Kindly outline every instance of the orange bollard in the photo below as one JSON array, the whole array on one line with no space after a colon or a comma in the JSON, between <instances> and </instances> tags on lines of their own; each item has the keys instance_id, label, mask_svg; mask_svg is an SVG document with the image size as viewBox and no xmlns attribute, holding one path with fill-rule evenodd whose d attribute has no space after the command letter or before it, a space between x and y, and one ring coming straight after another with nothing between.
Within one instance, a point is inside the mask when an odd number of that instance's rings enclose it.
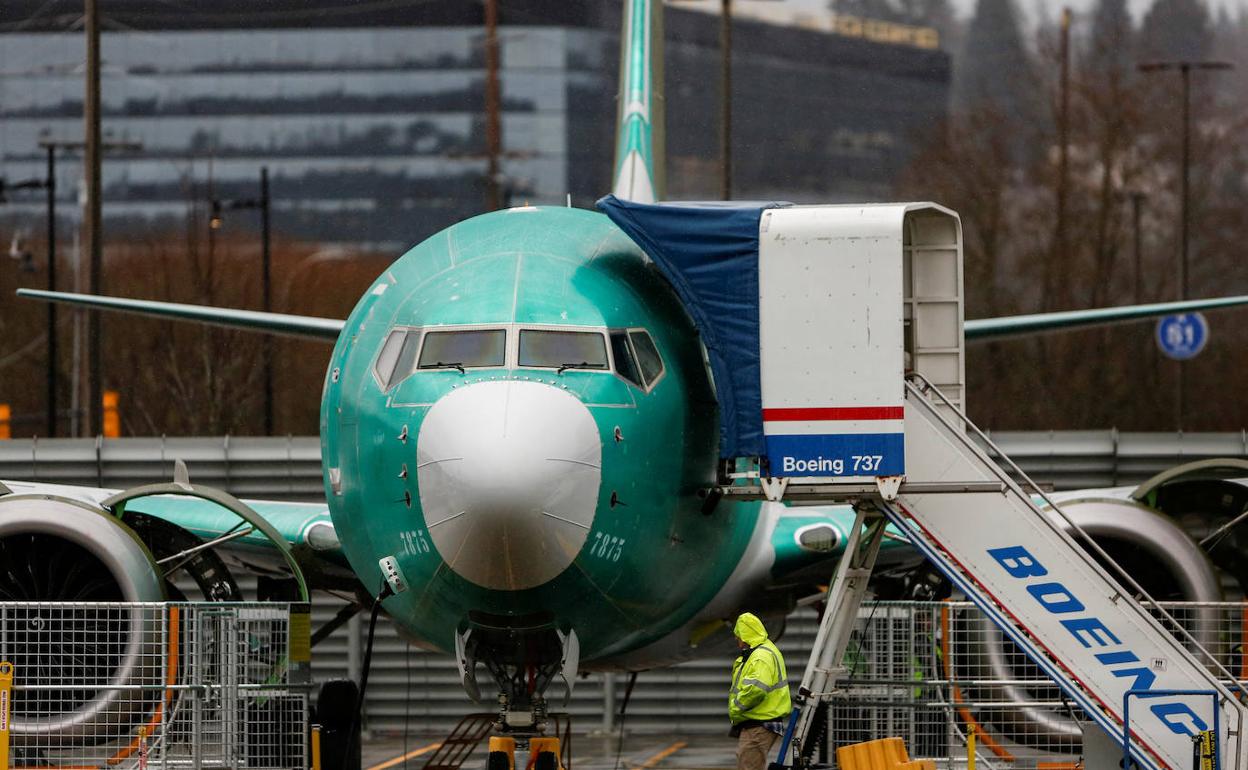
<instances>
[{"instance_id":1,"label":"orange bollard","mask_svg":"<svg viewBox=\"0 0 1248 770\"><path fill-rule=\"evenodd\" d=\"M311 726L311 770L322 770L321 751L321 727L318 723Z\"/></svg>"},{"instance_id":2,"label":"orange bollard","mask_svg":"<svg viewBox=\"0 0 1248 770\"><path fill-rule=\"evenodd\" d=\"M0 404L0 440L7 440L11 438L11 407L7 404Z\"/></svg>"},{"instance_id":3,"label":"orange bollard","mask_svg":"<svg viewBox=\"0 0 1248 770\"><path fill-rule=\"evenodd\" d=\"M102 397L103 403L102 433L105 438L118 438L121 433L121 425L119 413L119 391L105 390Z\"/></svg>"}]
</instances>

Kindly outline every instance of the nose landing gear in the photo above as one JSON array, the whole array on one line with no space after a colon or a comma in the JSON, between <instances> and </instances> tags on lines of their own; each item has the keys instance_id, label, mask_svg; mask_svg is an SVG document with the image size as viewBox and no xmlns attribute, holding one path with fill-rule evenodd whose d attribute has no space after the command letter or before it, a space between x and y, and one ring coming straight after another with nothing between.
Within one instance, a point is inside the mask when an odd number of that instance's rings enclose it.
<instances>
[{"instance_id":1,"label":"nose landing gear","mask_svg":"<svg viewBox=\"0 0 1248 770\"><path fill-rule=\"evenodd\" d=\"M499 689L497 719L493 722L487 770L517 770L514 755L517 747L528 748L530 756L524 770L565 770L560 757L565 750L570 720L564 715L550 713L544 693L555 677L562 678L570 696L579 663L579 642L574 631L558 629L551 617L496 617L470 612L467 627L456 635L456 654L462 680L469 695L479 702L481 693L476 678L477 663L484 665ZM559 736L561 723L565 728L565 741L561 743ZM552 727L555 737L548 735Z\"/></svg>"}]
</instances>

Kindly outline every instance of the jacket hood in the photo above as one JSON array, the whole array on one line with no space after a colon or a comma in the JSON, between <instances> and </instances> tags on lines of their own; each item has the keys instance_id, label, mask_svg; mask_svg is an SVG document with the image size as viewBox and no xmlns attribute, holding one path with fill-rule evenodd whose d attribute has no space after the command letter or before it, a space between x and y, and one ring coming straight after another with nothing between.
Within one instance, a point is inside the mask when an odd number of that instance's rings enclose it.
<instances>
[{"instance_id":1,"label":"jacket hood","mask_svg":"<svg viewBox=\"0 0 1248 770\"><path fill-rule=\"evenodd\" d=\"M734 627L734 635L752 647L759 645L768 639L766 630L759 618L746 611L739 616Z\"/></svg>"}]
</instances>

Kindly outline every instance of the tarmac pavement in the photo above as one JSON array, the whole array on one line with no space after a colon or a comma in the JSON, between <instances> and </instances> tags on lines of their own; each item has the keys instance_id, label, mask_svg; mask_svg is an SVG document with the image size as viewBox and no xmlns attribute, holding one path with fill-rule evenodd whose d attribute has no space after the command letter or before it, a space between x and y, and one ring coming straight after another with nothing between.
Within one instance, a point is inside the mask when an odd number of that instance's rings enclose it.
<instances>
[{"instance_id":1,"label":"tarmac pavement","mask_svg":"<svg viewBox=\"0 0 1248 770\"><path fill-rule=\"evenodd\" d=\"M731 770L736 767L735 742L726 732L722 735L675 736L671 735L626 735L621 746L618 737L572 735L572 763L564 770ZM438 739L429 737L375 736L364 740L362 767L366 770L420 770L438 745ZM463 770L484 770L486 759L485 742L464 763ZM522 752L517 752L517 770L521 768L528 757Z\"/></svg>"}]
</instances>

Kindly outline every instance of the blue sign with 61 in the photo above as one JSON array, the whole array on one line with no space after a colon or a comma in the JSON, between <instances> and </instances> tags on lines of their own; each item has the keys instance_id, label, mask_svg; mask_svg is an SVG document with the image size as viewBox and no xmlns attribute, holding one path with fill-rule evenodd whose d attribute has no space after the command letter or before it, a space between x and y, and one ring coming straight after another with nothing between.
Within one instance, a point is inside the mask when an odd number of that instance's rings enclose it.
<instances>
[{"instance_id":1,"label":"blue sign with 61","mask_svg":"<svg viewBox=\"0 0 1248 770\"><path fill-rule=\"evenodd\" d=\"M1206 319L1199 313L1186 313L1166 316L1158 321L1156 329L1156 338L1158 346L1165 355L1176 360L1185 360L1193 358L1202 351L1208 341L1209 329Z\"/></svg>"}]
</instances>

